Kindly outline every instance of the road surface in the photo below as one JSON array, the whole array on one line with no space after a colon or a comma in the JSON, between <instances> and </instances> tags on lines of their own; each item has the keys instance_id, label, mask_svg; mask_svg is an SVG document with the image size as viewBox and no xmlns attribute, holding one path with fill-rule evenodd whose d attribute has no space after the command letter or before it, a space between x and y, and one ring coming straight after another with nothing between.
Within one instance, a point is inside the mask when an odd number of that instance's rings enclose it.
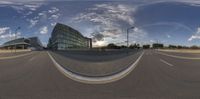
<instances>
[{"instance_id":1,"label":"road surface","mask_svg":"<svg viewBox=\"0 0 200 99\"><path fill-rule=\"evenodd\" d=\"M9 59L5 59L0 60L0 99L200 99L200 60L186 59L181 59L160 54L156 51L150 50L146 50L143 56L137 66L130 74L123 78L115 82L110 83L106 84L86 84L74 81L68 78L58 71L51 60L48 55L46 51L37 52L18 58Z\"/></svg>"}]
</instances>

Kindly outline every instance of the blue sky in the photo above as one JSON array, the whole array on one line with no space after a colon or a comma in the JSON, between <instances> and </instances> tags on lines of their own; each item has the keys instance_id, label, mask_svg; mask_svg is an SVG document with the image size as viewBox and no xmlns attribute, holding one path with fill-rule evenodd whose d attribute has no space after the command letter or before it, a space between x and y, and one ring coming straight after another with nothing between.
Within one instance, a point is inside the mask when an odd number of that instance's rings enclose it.
<instances>
[{"instance_id":1,"label":"blue sky","mask_svg":"<svg viewBox=\"0 0 200 99\"><path fill-rule=\"evenodd\" d=\"M130 42L132 43L149 44L157 42L167 44L186 45L190 46L192 45L196 45L200 46L200 1L194 0L139 0L127 1L123 0L119 1L99 1L101 0L91 1L86 0L80 1L77 0L73 1L64 1L56 0L58 1L41 0L37 1L31 0L0 0L0 44L15 38L15 31L17 27L21 27L21 29L17 31L17 37L25 37L38 36L44 45L46 45L51 34L53 28L57 22L62 23L68 25L81 32L85 36L93 38L93 42L94 46L101 46L105 45L109 43L113 43L121 45L125 44L126 40L126 29L133 26L136 28L130 31Z\"/></svg>"}]
</instances>

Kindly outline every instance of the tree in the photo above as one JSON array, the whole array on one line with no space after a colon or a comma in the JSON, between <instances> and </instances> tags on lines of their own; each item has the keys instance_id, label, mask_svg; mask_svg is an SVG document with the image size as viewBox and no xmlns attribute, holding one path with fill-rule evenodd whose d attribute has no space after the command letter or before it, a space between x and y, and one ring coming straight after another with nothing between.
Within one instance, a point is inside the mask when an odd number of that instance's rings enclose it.
<instances>
[{"instance_id":1,"label":"tree","mask_svg":"<svg viewBox=\"0 0 200 99\"><path fill-rule=\"evenodd\" d=\"M189 48L193 49L199 49L199 47L195 45L194 45Z\"/></svg>"},{"instance_id":2,"label":"tree","mask_svg":"<svg viewBox=\"0 0 200 99\"><path fill-rule=\"evenodd\" d=\"M177 46L178 49L182 49L184 47L180 45Z\"/></svg>"},{"instance_id":3,"label":"tree","mask_svg":"<svg viewBox=\"0 0 200 99\"><path fill-rule=\"evenodd\" d=\"M168 48L175 49L178 47L174 45L169 45Z\"/></svg>"},{"instance_id":4,"label":"tree","mask_svg":"<svg viewBox=\"0 0 200 99\"><path fill-rule=\"evenodd\" d=\"M123 45L121 46L119 47L121 48L127 48L127 46Z\"/></svg>"},{"instance_id":5,"label":"tree","mask_svg":"<svg viewBox=\"0 0 200 99\"><path fill-rule=\"evenodd\" d=\"M119 49L119 46L116 45L112 43L111 43L107 45L107 48L112 49Z\"/></svg>"},{"instance_id":6,"label":"tree","mask_svg":"<svg viewBox=\"0 0 200 99\"><path fill-rule=\"evenodd\" d=\"M129 46L129 48L134 49L139 49L140 48L140 44L133 44Z\"/></svg>"}]
</instances>

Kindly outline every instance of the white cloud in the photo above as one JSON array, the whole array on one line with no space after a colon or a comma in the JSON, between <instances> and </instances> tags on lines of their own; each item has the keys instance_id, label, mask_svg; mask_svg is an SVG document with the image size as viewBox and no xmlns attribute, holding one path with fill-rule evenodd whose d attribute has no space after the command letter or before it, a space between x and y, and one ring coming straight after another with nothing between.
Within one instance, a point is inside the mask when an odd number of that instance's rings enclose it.
<instances>
[{"instance_id":1,"label":"white cloud","mask_svg":"<svg viewBox=\"0 0 200 99\"><path fill-rule=\"evenodd\" d=\"M155 43L157 41L153 40L150 40L150 43Z\"/></svg>"},{"instance_id":2,"label":"white cloud","mask_svg":"<svg viewBox=\"0 0 200 99\"><path fill-rule=\"evenodd\" d=\"M38 13L39 16L41 16L45 15L45 12L42 12Z\"/></svg>"},{"instance_id":3,"label":"white cloud","mask_svg":"<svg viewBox=\"0 0 200 99\"><path fill-rule=\"evenodd\" d=\"M142 2L144 3L141 5L146 5L158 3L169 2L178 2L188 4L192 6L199 6L200 5L200 1L198 0L143 0Z\"/></svg>"},{"instance_id":4,"label":"white cloud","mask_svg":"<svg viewBox=\"0 0 200 99\"><path fill-rule=\"evenodd\" d=\"M21 37L21 32L17 32L16 34L14 33L10 33L12 32L5 34L4 35L0 35L1 40L2 39L7 39L5 40L10 39L15 39L15 36L17 38Z\"/></svg>"},{"instance_id":5,"label":"white cloud","mask_svg":"<svg viewBox=\"0 0 200 99\"><path fill-rule=\"evenodd\" d=\"M117 4L113 5L115 4L98 4L93 8L88 9L89 11L85 13L82 13L78 16L73 19L81 21L82 20L88 20L92 22L105 24L108 25L110 24L110 22L117 20L115 19L127 22L131 25L135 24L134 23L134 20L132 16L133 11L134 12L136 8L127 6L128 5Z\"/></svg>"},{"instance_id":6,"label":"white cloud","mask_svg":"<svg viewBox=\"0 0 200 99\"><path fill-rule=\"evenodd\" d=\"M30 22L30 26L28 27L33 27L40 21L35 19L29 19L31 20L26 20Z\"/></svg>"},{"instance_id":7,"label":"white cloud","mask_svg":"<svg viewBox=\"0 0 200 99\"><path fill-rule=\"evenodd\" d=\"M26 17L34 13L32 11L28 11L30 12L26 13L24 17Z\"/></svg>"},{"instance_id":8,"label":"white cloud","mask_svg":"<svg viewBox=\"0 0 200 99\"><path fill-rule=\"evenodd\" d=\"M59 10L58 8L54 7L53 7L49 10L47 11L51 14L57 13Z\"/></svg>"},{"instance_id":9,"label":"white cloud","mask_svg":"<svg viewBox=\"0 0 200 99\"><path fill-rule=\"evenodd\" d=\"M3 41L12 40L10 39L15 39L15 37L18 37L16 38L21 37L21 32L17 32L16 34L12 32L12 31L10 27L0 27L0 40Z\"/></svg>"},{"instance_id":10,"label":"white cloud","mask_svg":"<svg viewBox=\"0 0 200 99\"><path fill-rule=\"evenodd\" d=\"M8 7L12 8L18 12L18 13L22 14L22 17L25 18L30 15L39 8L46 3L44 2L38 2L31 0L32 1L28 0L21 0L23 1L19 0L1 0L0 2L0 6L3 7Z\"/></svg>"},{"instance_id":11,"label":"white cloud","mask_svg":"<svg viewBox=\"0 0 200 99\"><path fill-rule=\"evenodd\" d=\"M50 24L52 25L50 26L55 26L56 24L56 22L54 22Z\"/></svg>"},{"instance_id":12,"label":"white cloud","mask_svg":"<svg viewBox=\"0 0 200 99\"><path fill-rule=\"evenodd\" d=\"M48 32L48 27L46 26L44 26L40 28L40 34L47 34Z\"/></svg>"},{"instance_id":13,"label":"white cloud","mask_svg":"<svg viewBox=\"0 0 200 99\"><path fill-rule=\"evenodd\" d=\"M196 6L200 4L200 1L198 0L170 0L168 1L175 2L180 2L190 4L192 6ZM164 0L166 1L168 0Z\"/></svg>"},{"instance_id":14,"label":"white cloud","mask_svg":"<svg viewBox=\"0 0 200 99\"><path fill-rule=\"evenodd\" d=\"M135 27L133 31L130 31L129 36L131 42L133 40L139 43L146 42L148 42L145 40L148 40L147 36L148 38L148 33L146 31L141 28L139 28Z\"/></svg>"},{"instance_id":15,"label":"white cloud","mask_svg":"<svg viewBox=\"0 0 200 99\"><path fill-rule=\"evenodd\" d=\"M26 12L27 10L31 11L35 11L43 5L42 3L35 3L25 4L21 3L23 4L18 4L6 5L14 9L19 13L23 13L24 15L24 12L26 16L27 13ZM30 13L29 11L28 13Z\"/></svg>"},{"instance_id":16,"label":"white cloud","mask_svg":"<svg viewBox=\"0 0 200 99\"><path fill-rule=\"evenodd\" d=\"M191 41L195 39L200 39L200 27L198 28L197 29L196 33L189 38L188 41Z\"/></svg>"},{"instance_id":17,"label":"white cloud","mask_svg":"<svg viewBox=\"0 0 200 99\"><path fill-rule=\"evenodd\" d=\"M45 1L47 0L1 0L0 3L1 4L8 4L6 5L14 4L18 4L27 3L31 3L37 1L37 2L41 1L39 2Z\"/></svg>"},{"instance_id":18,"label":"white cloud","mask_svg":"<svg viewBox=\"0 0 200 99\"><path fill-rule=\"evenodd\" d=\"M98 42L93 42L93 47L106 46L107 44L107 42L105 41L96 41Z\"/></svg>"},{"instance_id":19,"label":"white cloud","mask_svg":"<svg viewBox=\"0 0 200 99\"><path fill-rule=\"evenodd\" d=\"M34 16L31 18L27 20L30 24L30 27L32 27L38 24L39 25L40 25L47 22L52 22L50 23L52 27L54 24L61 15L59 12L59 9L55 7L53 7L49 10L45 10L41 11L35 16Z\"/></svg>"},{"instance_id":20,"label":"white cloud","mask_svg":"<svg viewBox=\"0 0 200 99\"><path fill-rule=\"evenodd\" d=\"M0 35L6 33L9 29L10 31L10 27L0 27Z\"/></svg>"},{"instance_id":21,"label":"white cloud","mask_svg":"<svg viewBox=\"0 0 200 99\"><path fill-rule=\"evenodd\" d=\"M54 14L50 16L49 19L54 19L55 20L59 18L60 16L60 14Z\"/></svg>"},{"instance_id":22,"label":"white cloud","mask_svg":"<svg viewBox=\"0 0 200 99\"><path fill-rule=\"evenodd\" d=\"M38 3L36 4L27 4L23 6L26 8L28 8L33 11L37 10L37 8L38 8L42 5Z\"/></svg>"},{"instance_id":23,"label":"white cloud","mask_svg":"<svg viewBox=\"0 0 200 99\"><path fill-rule=\"evenodd\" d=\"M0 4L7 4L5 5L13 4L13 2L7 1L0 1Z\"/></svg>"},{"instance_id":24,"label":"white cloud","mask_svg":"<svg viewBox=\"0 0 200 99\"><path fill-rule=\"evenodd\" d=\"M131 7L127 5L121 4L95 4L94 7L87 9L86 12L81 13L73 18L73 22L81 22L85 21L90 22L95 24L94 28L93 26L93 31L94 33L98 33L103 34L105 38L110 38L115 39L125 34L124 33L122 30L124 28L122 24L126 24L130 26L134 25L134 19L133 14L136 10L136 8L135 7Z\"/></svg>"},{"instance_id":25,"label":"white cloud","mask_svg":"<svg viewBox=\"0 0 200 99\"><path fill-rule=\"evenodd\" d=\"M166 34L167 38L171 38L171 35L167 34L167 36Z\"/></svg>"}]
</instances>

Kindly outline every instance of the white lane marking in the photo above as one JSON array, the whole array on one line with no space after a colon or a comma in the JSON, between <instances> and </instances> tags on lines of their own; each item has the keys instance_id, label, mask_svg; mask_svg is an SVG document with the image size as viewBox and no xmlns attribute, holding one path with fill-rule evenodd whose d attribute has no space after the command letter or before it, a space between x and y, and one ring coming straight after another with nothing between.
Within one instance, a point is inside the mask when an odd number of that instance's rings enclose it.
<instances>
[{"instance_id":1,"label":"white lane marking","mask_svg":"<svg viewBox=\"0 0 200 99\"><path fill-rule=\"evenodd\" d=\"M170 63L162 59L160 59L160 61L170 66L175 66Z\"/></svg>"},{"instance_id":2,"label":"white lane marking","mask_svg":"<svg viewBox=\"0 0 200 99\"><path fill-rule=\"evenodd\" d=\"M182 59L195 60L200 60L200 58L195 58L189 57L177 56L168 54L161 52L155 52L155 53L167 56L175 58Z\"/></svg>"},{"instance_id":3,"label":"white lane marking","mask_svg":"<svg viewBox=\"0 0 200 99\"><path fill-rule=\"evenodd\" d=\"M108 76L100 77L90 77L79 75L70 71L66 69L55 61L55 60L51 55L49 52L47 52L50 58L53 62L56 68L63 74L67 77L75 81L76 81L87 84L104 84L113 82L121 79L128 75L131 71L132 72L139 62L144 54L144 52L142 52L142 53L138 58L133 64L123 71L119 73Z\"/></svg>"}]
</instances>

